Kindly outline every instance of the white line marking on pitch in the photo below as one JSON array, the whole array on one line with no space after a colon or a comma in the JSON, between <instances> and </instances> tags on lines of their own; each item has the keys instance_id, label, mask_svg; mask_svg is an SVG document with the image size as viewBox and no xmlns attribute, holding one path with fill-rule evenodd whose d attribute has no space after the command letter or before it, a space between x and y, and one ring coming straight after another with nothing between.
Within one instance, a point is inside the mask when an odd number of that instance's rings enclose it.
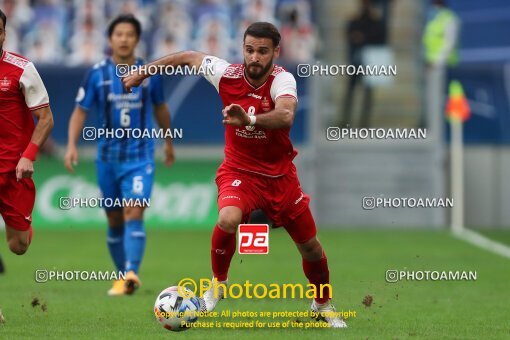
<instances>
[{"instance_id":1,"label":"white line marking on pitch","mask_svg":"<svg viewBox=\"0 0 510 340\"><path fill-rule=\"evenodd\" d=\"M506 258L510 258L510 247L500 243L492 240L478 233L468 230L464 229L458 232L453 232L453 235L458 238L461 239L481 248L497 254Z\"/></svg>"}]
</instances>

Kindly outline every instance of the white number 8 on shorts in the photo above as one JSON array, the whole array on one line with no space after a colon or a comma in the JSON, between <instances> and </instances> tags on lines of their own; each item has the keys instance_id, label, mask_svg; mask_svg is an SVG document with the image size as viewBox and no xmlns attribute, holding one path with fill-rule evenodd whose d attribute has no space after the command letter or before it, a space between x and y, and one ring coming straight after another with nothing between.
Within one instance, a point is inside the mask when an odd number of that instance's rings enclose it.
<instances>
[{"instance_id":1,"label":"white number 8 on shorts","mask_svg":"<svg viewBox=\"0 0 510 340\"><path fill-rule=\"evenodd\" d=\"M237 187L241 184L241 180L236 179L236 180L233 181L231 185L235 187Z\"/></svg>"}]
</instances>

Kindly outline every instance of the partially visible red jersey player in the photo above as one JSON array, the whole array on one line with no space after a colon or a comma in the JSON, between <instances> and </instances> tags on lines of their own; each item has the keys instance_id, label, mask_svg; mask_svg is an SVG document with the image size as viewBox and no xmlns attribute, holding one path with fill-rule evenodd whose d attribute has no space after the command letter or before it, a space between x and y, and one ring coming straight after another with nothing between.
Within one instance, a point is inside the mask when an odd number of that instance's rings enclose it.
<instances>
[{"instance_id":1,"label":"partially visible red jersey player","mask_svg":"<svg viewBox=\"0 0 510 340\"><path fill-rule=\"evenodd\" d=\"M35 200L35 187L31 178L34 171L33 165L39 148L47 138L53 126L53 119L47 92L41 79L33 64L23 57L3 50L3 44L6 38L5 29L7 19L4 13L0 10L0 176L0 213L6 225L7 242L11 251L16 254L21 255L27 251L32 237L31 216ZM39 119L35 127L33 115Z\"/></svg>"},{"instance_id":2,"label":"partially visible red jersey player","mask_svg":"<svg viewBox=\"0 0 510 340\"><path fill-rule=\"evenodd\" d=\"M229 266L236 249L236 230L239 224L247 221L253 209L262 209L276 226L283 226L291 236L302 256L303 270L310 283L316 286L318 293L320 285L329 283L329 272L325 253L316 235L316 226L309 207L309 197L302 192L293 159L297 154L290 141L289 134L294 119L297 103L296 83L293 75L281 67L273 64L273 60L280 55L280 35L273 23L257 22L249 26L244 34L243 44L244 64L231 64L219 58L194 51L185 51L166 56L148 65L186 65L207 71L204 77L216 88L223 102L223 122L225 126L225 158L217 173L219 218L213 232L211 252L213 277L219 282L226 283ZM326 291L326 296L314 298L311 308L315 311L326 312L323 319L333 328L346 328L345 322L339 318L330 302L330 292ZM203 297L207 311L212 311L224 294L221 284L217 290L221 293L215 297L214 288L209 289ZM138 73L127 76L123 81L126 89L140 85L147 75Z\"/></svg>"}]
</instances>

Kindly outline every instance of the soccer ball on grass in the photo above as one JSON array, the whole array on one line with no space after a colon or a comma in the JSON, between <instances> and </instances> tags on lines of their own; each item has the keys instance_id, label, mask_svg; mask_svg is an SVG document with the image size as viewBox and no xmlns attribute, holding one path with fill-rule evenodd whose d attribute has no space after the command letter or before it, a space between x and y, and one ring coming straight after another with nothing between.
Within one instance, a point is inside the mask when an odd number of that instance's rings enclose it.
<instances>
[{"instance_id":1,"label":"soccer ball on grass","mask_svg":"<svg viewBox=\"0 0 510 340\"><path fill-rule=\"evenodd\" d=\"M188 289L184 287L172 286L162 291L158 296L155 302L154 308L154 312L158 321L167 329L173 331L180 331L187 330L191 324L197 321L202 305L197 297Z\"/></svg>"}]
</instances>

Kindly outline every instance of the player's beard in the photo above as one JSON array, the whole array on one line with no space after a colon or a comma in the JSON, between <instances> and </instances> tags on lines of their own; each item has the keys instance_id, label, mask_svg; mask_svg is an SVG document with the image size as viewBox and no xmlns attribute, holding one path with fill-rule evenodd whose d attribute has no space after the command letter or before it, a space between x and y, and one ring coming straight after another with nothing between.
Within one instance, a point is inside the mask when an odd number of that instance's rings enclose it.
<instances>
[{"instance_id":1,"label":"player's beard","mask_svg":"<svg viewBox=\"0 0 510 340\"><path fill-rule=\"evenodd\" d=\"M244 62L245 69L247 74L249 78L256 80L258 80L265 76L269 71L271 68L273 64L273 59L271 59L271 60L265 67L257 63L246 64L246 62ZM256 69L261 71L254 72L250 71L251 70L253 65L257 65Z\"/></svg>"}]
</instances>

